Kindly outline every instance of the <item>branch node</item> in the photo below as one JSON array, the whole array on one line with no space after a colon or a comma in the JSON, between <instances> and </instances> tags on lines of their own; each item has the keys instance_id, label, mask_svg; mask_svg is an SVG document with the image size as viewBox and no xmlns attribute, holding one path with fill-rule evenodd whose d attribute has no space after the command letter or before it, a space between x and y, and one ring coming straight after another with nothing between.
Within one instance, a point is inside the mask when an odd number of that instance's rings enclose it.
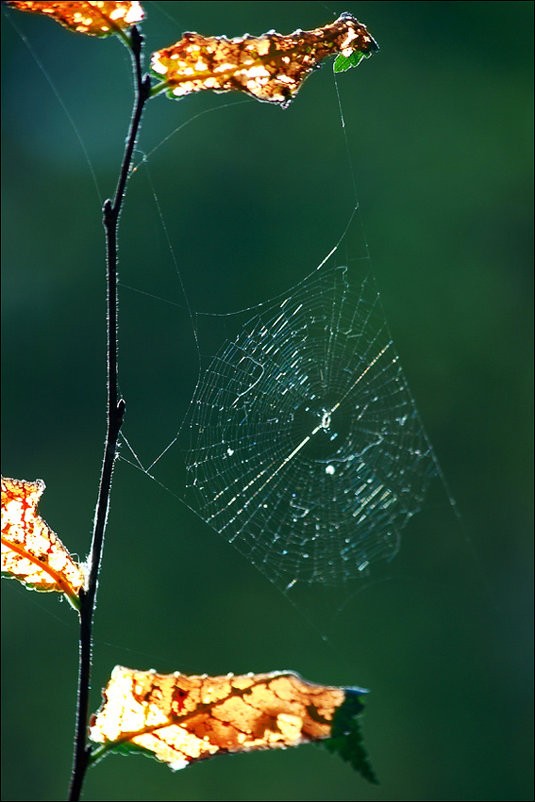
<instances>
[{"instance_id":1,"label":"branch node","mask_svg":"<svg viewBox=\"0 0 535 802\"><path fill-rule=\"evenodd\" d=\"M142 90L144 100L148 100L151 94L152 86L150 75L147 74L143 80L141 86L141 92Z\"/></svg>"},{"instance_id":2,"label":"branch node","mask_svg":"<svg viewBox=\"0 0 535 802\"><path fill-rule=\"evenodd\" d=\"M105 224L110 224L113 220L113 207L112 202L109 198L104 201L103 207L103 219Z\"/></svg>"}]
</instances>

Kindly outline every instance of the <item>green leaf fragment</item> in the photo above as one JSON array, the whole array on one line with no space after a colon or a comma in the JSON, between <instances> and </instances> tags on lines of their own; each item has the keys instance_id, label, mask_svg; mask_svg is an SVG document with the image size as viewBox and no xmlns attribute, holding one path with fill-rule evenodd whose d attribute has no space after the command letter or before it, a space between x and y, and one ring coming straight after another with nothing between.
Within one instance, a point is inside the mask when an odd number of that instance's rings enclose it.
<instances>
[{"instance_id":1,"label":"green leaf fragment","mask_svg":"<svg viewBox=\"0 0 535 802\"><path fill-rule=\"evenodd\" d=\"M351 688L345 689L346 698L334 716L331 737L321 742L331 753L339 755L343 760L347 762L368 781L374 784L379 784L363 744L363 738L360 726L359 717L364 708L361 699L362 694L366 692L361 689Z\"/></svg>"},{"instance_id":2,"label":"green leaf fragment","mask_svg":"<svg viewBox=\"0 0 535 802\"><path fill-rule=\"evenodd\" d=\"M363 58L369 58L372 52L365 53L360 51L354 51L351 55L347 57L341 54L336 57L333 67L334 73L338 73L346 71L357 66Z\"/></svg>"}]
</instances>

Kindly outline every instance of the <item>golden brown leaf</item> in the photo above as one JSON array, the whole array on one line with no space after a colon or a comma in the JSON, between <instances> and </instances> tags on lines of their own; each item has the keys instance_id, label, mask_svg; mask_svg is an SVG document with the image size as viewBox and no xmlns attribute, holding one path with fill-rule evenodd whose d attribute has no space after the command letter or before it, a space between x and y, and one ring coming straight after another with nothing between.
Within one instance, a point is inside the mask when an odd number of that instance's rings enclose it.
<instances>
[{"instance_id":1,"label":"golden brown leaf","mask_svg":"<svg viewBox=\"0 0 535 802\"><path fill-rule=\"evenodd\" d=\"M151 671L137 671L117 665L103 694L104 703L91 721L90 736L93 741L104 745L106 749L124 751L141 750L168 764L173 769L180 769L196 761L220 754L293 746L330 737L334 714L345 700L346 692L342 689L308 683L293 672L218 676L173 674L164 675Z\"/></svg>"},{"instance_id":2,"label":"golden brown leaf","mask_svg":"<svg viewBox=\"0 0 535 802\"><path fill-rule=\"evenodd\" d=\"M196 33L185 33L182 39L174 45L152 53L151 70L165 80L171 96L178 97L204 90L223 92L237 90L245 92L260 100L281 104L284 108L293 99L308 74L327 56L338 54L348 57L357 51L366 55L377 49L377 44L362 24L348 13L341 15L335 22L310 31L298 30L286 37L273 31L254 38L247 34L238 38L204 37Z\"/></svg>"},{"instance_id":3,"label":"golden brown leaf","mask_svg":"<svg viewBox=\"0 0 535 802\"><path fill-rule=\"evenodd\" d=\"M142 21L144 14L140 2L74 2L17 2L13 0L9 0L8 5L22 11L32 12L49 16L70 30L90 35L103 36L118 33Z\"/></svg>"},{"instance_id":4,"label":"golden brown leaf","mask_svg":"<svg viewBox=\"0 0 535 802\"><path fill-rule=\"evenodd\" d=\"M65 593L73 605L77 607L78 594L84 583L84 573L55 534L37 513L37 505L46 485L41 479L33 482L2 477L1 486L2 527L1 540L1 557L2 571L22 582L31 589L42 591L57 591Z\"/></svg>"}]
</instances>

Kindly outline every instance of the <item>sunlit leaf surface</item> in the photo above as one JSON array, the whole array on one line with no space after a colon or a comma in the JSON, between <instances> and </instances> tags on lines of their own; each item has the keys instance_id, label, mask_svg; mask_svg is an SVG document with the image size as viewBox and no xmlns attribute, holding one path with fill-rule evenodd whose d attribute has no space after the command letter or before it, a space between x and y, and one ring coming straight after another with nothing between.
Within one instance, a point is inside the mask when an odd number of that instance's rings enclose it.
<instances>
[{"instance_id":1,"label":"sunlit leaf surface","mask_svg":"<svg viewBox=\"0 0 535 802\"><path fill-rule=\"evenodd\" d=\"M151 63L152 71L166 82L169 96L179 98L190 93L206 90L221 92L236 90L245 92L260 100L287 106L297 93L305 78L322 60L331 55L341 54L348 59L355 51L369 56L377 48L377 44L362 24L348 13L341 15L335 22L310 31L298 30L286 37L273 31L254 38L247 34L239 38L205 37L195 33L185 33L182 39L174 45L153 53Z\"/></svg>"},{"instance_id":2,"label":"sunlit leaf surface","mask_svg":"<svg viewBox=\"0 0 535 802\"><path fill-rule=\"evenodd\" d=\"M72 603L77 607L77 597L84 583L84 575L82 569L74 560L56 535L37 513L37 505L46 485L42 480L31 482L16 479L2 478L1 499L2 514L1 559L2 571L25 584L28 588L40 591L57 591L65 593Z\"/></svg>"},{"instance_id":3,"label":"sunlit leaf surface","mask_svg":"<svg viewBox=\"0 0 535 802\"><path fill-rule=\"evenodd\" d=\"M19 10L46 15L73 31L98 36L105 36L116 33L142 21L144 14L140 2L17 2L13 0L7 4Z\"/></svg>"},{"instance_id":4,"label":"sunlit leaf surface","mask_svg":"<svg viewBox=\"0 0 535 802\"><path fill-rule=\"evenodd\" d=\"M339 688L308 683L293 672L216 676L190 676L179 673L164 675L151 671L137 671L116 665L103 693L104 703L93 719L90 730L91 739L111 750L127 752L140 750L166 763L173 769L180 769L196 761L220 754L275 748L284 748L331 737L334 717L349 692ZM363 691L352 690L353 695Z\"/></svg>"}]
</instances>

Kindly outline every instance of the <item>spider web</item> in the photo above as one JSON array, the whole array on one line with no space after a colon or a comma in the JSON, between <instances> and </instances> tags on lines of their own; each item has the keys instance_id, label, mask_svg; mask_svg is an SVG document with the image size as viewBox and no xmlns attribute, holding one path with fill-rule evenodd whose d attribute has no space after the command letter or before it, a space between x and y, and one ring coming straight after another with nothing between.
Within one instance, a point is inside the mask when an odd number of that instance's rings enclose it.
<instances>
[{"instance_id":1,"label":"spider web","mask_svg":"<svg viewBox=\"0 0 535 802\"><path fill-rule=\"evenodd\" d=\"M189 438L185 461L192 505L202 519L237 548L278 587L286 591L297 583L343 584L366 572L372 563L393 557L398 551L401 531L421 507L429 482L437 472L435 459L396 353L372 274L356 277L352 268L330 264L315 271L279 302L264 306L245 324L235 339L228 340L218 351L197 383L185 429Z\"/></svg>"}]
</instances>

